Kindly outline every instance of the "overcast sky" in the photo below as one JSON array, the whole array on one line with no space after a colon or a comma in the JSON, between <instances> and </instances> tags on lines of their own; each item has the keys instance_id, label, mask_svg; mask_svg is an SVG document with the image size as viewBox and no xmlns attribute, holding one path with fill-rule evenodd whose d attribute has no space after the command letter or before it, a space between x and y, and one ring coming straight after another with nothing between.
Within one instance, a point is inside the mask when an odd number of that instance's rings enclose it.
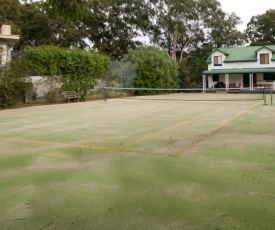
<instances>
[{"instance_id":1,"label":"overcast sky","mask_svg":"<svg viewBox=\"0 0 275 230\"><path fill-rule=\"evenodd\" d=\"M247 24L250 20L252 16L254 16L265 13L267 10L271 9L275 9L275 0L218 0L221 4L221 8L225 11L229 13L235 12L241 19L244 23L239 27L240 31L246 29Z\"/></svg>"}]
</instances>

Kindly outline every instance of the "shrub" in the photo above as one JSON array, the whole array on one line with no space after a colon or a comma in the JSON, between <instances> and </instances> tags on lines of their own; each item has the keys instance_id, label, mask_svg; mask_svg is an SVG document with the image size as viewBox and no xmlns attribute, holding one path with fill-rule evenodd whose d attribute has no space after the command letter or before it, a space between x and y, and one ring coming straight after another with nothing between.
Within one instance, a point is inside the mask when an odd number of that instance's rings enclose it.
<instances>
[{"instance_id":1,"label":"shrub","mask_svg":"<svg viewBox=\"0 0 275 230\"><path fill-rule=\"evenodd\" d=\"M56 46L43 46L34 48L29 46L26 51L26 58L32 69L37 75L44 76L42 75L52 78L58 78L60 82L61 86L64 91L76 91L81 95L81 99L84 100L87 95L89 90L95 81L101 77L109 68L110 59L108 56L104 55L91 51L87 51L81 50L77 48L67 49ZM51 93L56 90L52 89Z\"/></svg>"},{"instance_id":2,"label":"shrub","mask_svg":"<svg viewBox=\"0 0 275 230\"><path fill-rule=\"evenodd\" d=\"M137 73L137 77L135 78L132 86L138 88L179 88L178 79L178 69L179 67L176 61L169 56L166 51L162 50L159 48L152 46L146 46L136 50L130 50L128 55L126 56L124 60L138 65ZM142 93L140 90L138 93Z\"/></svg>"},{"instance_id":3,"label":"shrub","mask_svg":"<svg viewBox=\"0 0 275 230\"><path fill-rule=\"evenodd\" d=\"M21 101L21 102L25 102L26 100L26 94L32 87L32 83L26 78L27 76L27 64L24 60L20 59L16 61L12 61L11 63L4 65L0 65L0 106L1 108L5 108L13 105Z\"/></svg>"}]
</instances>

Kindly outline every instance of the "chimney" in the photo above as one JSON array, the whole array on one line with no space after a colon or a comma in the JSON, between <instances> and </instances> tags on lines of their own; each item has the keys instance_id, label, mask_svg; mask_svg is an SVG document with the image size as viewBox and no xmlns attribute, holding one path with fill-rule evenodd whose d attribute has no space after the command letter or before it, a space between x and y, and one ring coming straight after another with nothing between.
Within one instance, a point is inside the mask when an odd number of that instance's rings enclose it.
<instances>
[{"instance_id":1,"label":"chimney","mask_svg":"<svg viewBox=\"0 0 275 230\"><path fill-rule=\"evenodd\" d=\"M0 34L3 35L11 35L11 26L9 25L4 25L4 23L1 27L1 33Z\"/></svg>"}]
</instances>

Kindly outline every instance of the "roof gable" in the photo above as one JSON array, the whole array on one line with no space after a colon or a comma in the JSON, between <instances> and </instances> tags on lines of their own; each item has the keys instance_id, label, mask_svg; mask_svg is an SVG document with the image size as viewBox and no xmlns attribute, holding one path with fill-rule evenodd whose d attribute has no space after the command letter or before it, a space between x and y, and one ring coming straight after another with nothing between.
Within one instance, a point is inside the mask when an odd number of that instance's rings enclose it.
<instances>
[{"instance_id":1,"label":"roof gable","mask_svg":"<svg viewBox=\"0 0 275 230\"><path fill-rule=\"evenodd\" d=\"M260 50L264 48L269 49L273 54L275 51L275 45L273 46L262 46L254 52L258 52Z\"/></svg>"},{"instance_id":2,"label":"roof gable","mask_svg":"<svg viewBox=\"0 0 275 230\"><path fill-rule=\"evenodd\" d=\"M226 56L227 56L230 54L223 49L219 48L214 48L216 49L212 50L212 54L213 53L216 51L218 51L222 53Z\"/></svg>"}]
</instances>

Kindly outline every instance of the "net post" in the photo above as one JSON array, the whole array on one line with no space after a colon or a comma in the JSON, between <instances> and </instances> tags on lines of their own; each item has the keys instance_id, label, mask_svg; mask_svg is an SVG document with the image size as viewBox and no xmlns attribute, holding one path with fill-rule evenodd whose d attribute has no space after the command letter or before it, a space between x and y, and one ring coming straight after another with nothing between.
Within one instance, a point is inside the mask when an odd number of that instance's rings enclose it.
<instances>
[{"instance_id":1,"label":"net post","mask_svg":"<svg viewBox=\"0 0 275 230\"><path fill-rule=\"evenodd\" d=\"M104 100L106 103L107 99L107 94L105 86L103 89L104 95Z\"/></svg>"},{"instance_id":2,"label":"net post","mask_svg":"<svg viewBox=\"0 0 275 230\"><path fill-rule=\"evenodd\" d=\"M272 104L273 106L273 100L272 95L273 93L271 88L270 93L271 106Z\"/></svg>"},{"instance_id":3,"label":"net post","mask_svg":"<svg viewBox=\"0 0 275 230\"><path fill-rule=\"evenodd\" d=\"M103 100L103 88L101 86L100 91L100 101Z\"/></svg>"},{"instance_id":4,"label":"net post","mask_svg":"<svg viewBox=\"0 0 275 230\"><path fill-rule=\"evenodd\" d=\"M264 87L263 92L264 100L264 104L262 105L267 105L266 100L266 89Z\"/></svg>"}]
</instances>

